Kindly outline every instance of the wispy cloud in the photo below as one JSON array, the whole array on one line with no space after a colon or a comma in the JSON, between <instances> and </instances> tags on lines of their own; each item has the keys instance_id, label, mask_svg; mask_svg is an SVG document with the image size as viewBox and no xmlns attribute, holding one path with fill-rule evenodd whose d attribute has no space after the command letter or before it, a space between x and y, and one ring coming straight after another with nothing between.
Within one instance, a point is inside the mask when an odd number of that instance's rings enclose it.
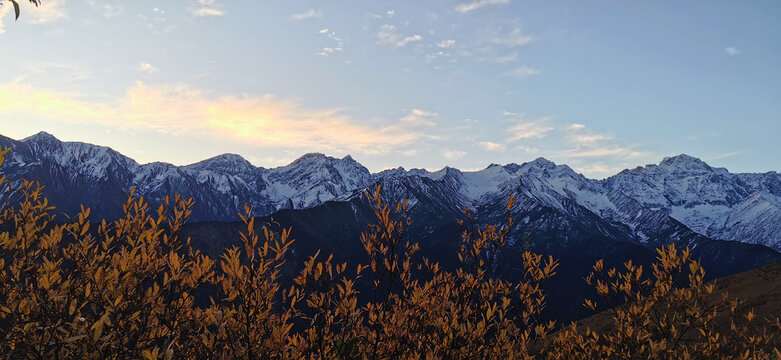
<instances>
[{"instance_id":1,"label":"wispy cloud","mask_svg":"<svg viewBox=\"0 0 781 360\"><path fill-rule=\"evenodd\" d=\"M438 43L437 46L444 49L447 48L449 48L455 45L456 41L451 39L447 39L449 40L443 40Z\"/></svg>"},{"instance_id":2,"label":"wispy cloud","mask_svg":"<svg viewBox=\"0 0 781 360\"><path fill-rule=\"evenodd\" d=\"M639 163L651 163L657 160L658 156L652 152L644 150L640 144L629 144L617 138L611 134L596 131L581 123L557 124L550 118L543 118L547 121L542 123L543 129L552 128L545 135L544 140L539 140L539 135L535 138L530 137L536 131L528 131L528 138L521 142L516 143L521 146L515 149L531 154L542 155L558 163L568 164L575 170L587 176L601 178L614 174L627 167L635 166ZM522 130L540 128L539 122L537 126L531 125L521 125Z\"/></svg>"},{"instance_id":3,"label":"wispy cloud","mask_svg":"<svg viewBox=\"0 0 781 360\"><path fill-rule=\"evenodd\" d=\"M603 178L607 176L613 175L623 170L623 167L610 166L604 163L600 162L583 166L575 167L574 170L580 173L584 174L588 174L592 176L596 175Z\"/></svg>"},{"instance_id":4,"label":"wispy cloud","mask_svg":"<svg viewBox=\"0 0 781 360\"><path fill-rule=\"evenodd\" d=\"M225 14L224 10L222 10L222 6L215 0L192 0L191 5L188 9L192 15L198 17L217 16L221 16Z\"/></svg>"},{"instance_id":5,"label":"wispy cloud","mask_svg":"<svg viewBox=\"0 0 781 360\"><path fill-rule=\"evenodd\" d=\"M108 19L121 14L124 12L124 6L117 4L119 5L104 4L101 8L104 17Z\"/></svg>"},{"instance_id":6,"label":"wispy cloud","mask_svg":"<svg viewBox=\"0 0 781 360\"><path fill-rule=\"evenodd\" d=\"M328 57L338 52L342 51L344 47L344 43L343 39L336 35L336 33L327 29L322 29L318 31L318 34L326 35L329 39L333 40L335 45L330 47L325 47L317 54L323 56Z\"/></svg>"},{"instance_id":7,"label":"wispy cloud","mask_svg":"<svg viewBox=\"0 0 781 360\"><path fill-rule=\"evenodd\" d=\"M587 148L565 152L569 158L602 158L609 157L626 156L634 158L644 155L644 153L632 151L631 149L615 146L600 146L602 147Z\"/></svg>"},{"instance_id":8,"label":"wispy cloud","mask_svg":"<svg viewBox=\"0 0 781 360\"><path fill-rule=\"evenodd\" d=\"M191 14L197 17L217 16L221 16L224 15L224 11L216 8L200 7L202 8L195 8L191 10Z\"/></svg>"},{"instance_id":9,"label":"wispy cloud","mask_svg":"<svg viewBox=\"0 0 781 360\"><path fill-rule=\"evenodd\" d=\"M490 57L479 57L474 60L480 62L487 62L501 64L505 64L517 61L518 55L519 53L515 52L510 54L500 56Z\"/></svg>"},{"instance_id":10,"label":"wispy cloud","mask_svg":"<svg viewBox=\"0 0 781 360\"><path fill-rule=\"evenodd\" d=\"M57 78L70 82L77 82L89 79L92 79L92 74L89 68L78 62L66 61L49 61L32 60L25 62L23 66L28 75L36 76L36 75L44 77L50 80Z\"/></svg>"},{"instance_id":11,"label":"wispy cloud","mask_svg":"<svg viewBox=\"0 0 781 360\"><path fill-rule=\"evenodd\" d=\"M604 141L613 139L613 137L605 134L591 133L576 133L568 135L570 142L580 147L585 146L591 146L599 143ZM569 128L570 130L573 128Z\"/></svg>"},{"instance_id":12,"label":"wispy cloud","mask_svg":"<svg viewBox=\"0 0 781 360\"><path fill-rule=\"evenodd\" d=\"M284 166L289 164L293 162L296 158L295 156L284 156L280 157L276 156L269 156L261 157L257 156L247 155L246 158L250 163L255 164L260 164L267 167Z\"/></svg>"},{"instance_id":13,"label":"wispy cloud","mask_svg":"<svg viewBox=\"0 0 781 360\"><path fill-rule=\"evenodd\" d=\"M141 20L153 34L167 33L171 31L177 27L167 21L164 10L156 7L154 7L147 12L138 15ZM190 12L195 9L190 8ZM207 15L200 15L203 16L209 16Z\"/></svg>"},{"instance_id":14,"label":"wispy cloud","mask_svg":"<svg viewBox=\"0 0 781 360\"><path fill-rule=\"evenodd\" d=\"M459 4L454 10L461 13L467 13L481 8L490 5L508 4L511 0L475 0L470 2L466 3Z\"/></svg>"},{"instance_id":15,"label":"wispy cloud","mask_svg":"<svg viewBox=\"0 0 781 360\"><path fill-rule=\"evenodd\" d=\"M408 36L399 33L397 29L394 25L385 24L381 26L377 35L377 42L380 44L392 47L393 48L398 48L403 47L410 43L420 41L423 39L422 36L417 34Z\"/></svg>"},{"instance_id":16,"label":"wispy cloud","mask_svg":"<svg viewBox=\"0 0 781 360\"><path fill-rule=\"evenodd\" d=\"M426 53L425 60L426 62L431 63L435 62L438 59L444 57L450 57L451 53L444 51L440 50L427 54ZM452 59L450 61L452 62L456 59ZM437 68L437 66L434 67Z\"/></svg>"},{"instance_id":17,"label":"wispy cloud","mask_svg":"<svg viewBox=\"0 0 781 360\"><path fill-rule=\"evenodd\" d=\"M283 99L270 95L214 96L207 92L183 84L153 85L137 82L123 96L108 102L98 102L83 100L75 94L53 91L19 83L0 84L0 106L6 114L22 118L30 116L46 118L66 123L79 123L96 124L122 129L145 129L163 133L209 137L215 136L262 147L306 149L306 151L338 152L351 151L368 154L381 154L409 149L416 142L426 138L429 126L423 122L415 123L421 117L435 116L431 112L412 112L413 117L394 121L361 121L346 115L340 108L314 109L304 107L299 100Z\"/></svg>"},{"instance_id":18,"label":"wispy cloud","mask_svg":"<svg viewBox=\"0 0 781 360\"><path fill-rule=\"evenodd\" d=\"M323 47L320 52L317 53L318 55L326 57L329 57L334 54L338 52L340 52L344 49L341 47Z\"/></svg>"},{"instance_id":19,"label":"wispy cloud","mask_svg":"<svg viewBox=\"0 0 781 360\"><path fill-rule=\"evenodd\" d=\"M153 74L158 72L159 70L158 68L148 63L142 62L137 66L137 71L140 73L149 74Z\"/></svg>"},{"instance_id":20,"label":"wispy cloud","mask_svg":"<svg viewBox=\"0 0 781 360\"><path fill-rule=\"evenodd\" d=\"M647 152L634 150L632 146L626 146L615 140L612 135L596 132L588 129L584 124L575 124L571 124L565 128L566 131L564 136L565 144L569 148L559 152L557 155L568 159L591 158L610 158L623 160L640 158L652 155Z\"/></svg>"},{"instance_id":21,"label":"wispy cloud","mask_svg":"<svg viewBox=\"0 0 781 360\"><path fill-rule=\"evenodd\" d=\"M738 151L733 151L716 155L710 157L706 160L715 160L722 159L734 156L743 153L743 150L736 150Z\"/></svg>"},{"instance_id":22,"label":"wispy cloud","mask_svg":"<svg viewBox=\"0 0 781 360\"><path fill-rule=\"evenodd\" d=\"M546 117L534 120L526 120L522 117L516 121L515 124L509 127L507 130L510 135L507 141L515 141L525 139L539 139L544 137L551 131L555 129L550 123L551 117Z\"/></svg>"},{"instance_id":23,"label":"wispy cloud","mask_svg":"<svg viewBox=\"0 0 781 360\"><path fill-rule=\"evenodd\" d=\"M53 22L67 17L68 15L64 6L64 0L47 0L40 6L33 6L25 7L23 16L19 19L34 24ZM10 3L6 1L0 4L0 34L5 32L3 20L9 12L11 12L13 8Z\"/></svg>"},{"instance_id":24,"label":"wispy cloud","mask_svg":"<svg viewBox=\"0 0 781 360\"><path fill-rule=\"evenodd\" d=\"M527 154L538 154L540 151L540 149L535 147L523 145L517 145L519 146L515 146L515 149L523 152Z\"/></svg>"},{"instance_id":25,"label":"wispy cloud","mask_svg":"<svg viewBox=\"0 0 781 360\"><path fill-rule=\"evenodd\" d=\"M447 159L450 160L456 160L462 158L465 154L466 156L466 152L458 150L447 150L447 149L442 151L442 156Z\"/></svg>"},{"instance_id":26,"label":"wispy cloud","mask_svg":"<svg viewBox=\"0 0 781 360\"><path fill-rule=\"evenodd\" d=\"M503 72L502 76L509 77L521 80L540 73L540 71L534 68L525 65L504 73Z\"/></svg>"},{"instance_id":27,"label":"wispy cloud","mask_svg":"<svg viewBox=\"0 0 781 360\"><path fill-rule=\"evenodd\" d=\"M65 0L47 0L39 6L30 6L25 9L25 18L31 23L45 23L52 22L69 17L65 8Z\"/></svg>"},{"instance_id":28,"label":"wispy cloud","mask_svg":"<svg viewBox=\"0 0 781 360\"><path fill-rule=\"evenodd\" d=\"M115 16L119 15L124 12L125 7L121 4L114 4L116 5L108 4L99 4L94 0L85 0L85 3L90 6L97 11L101 12L105 18L109 19Z\"/></svg>"},{"instance_id":29,"label":"wispy cloud","mask_svg":"<svg viewBox=\"0 0 781 360\"><path fill-rule=\"evenodd\" d=\"M498 143L487 141L482 141L484 142L479 142L478 145L485 150L490 151L505 151L505 145Z\"/></svg>"},{"instance_id":30,"label":"wispy cloud","mask_svg":"<svg viewBox=\"0 0 781 360\"><path fill-rule=\"evenodd\" d=\"M437 113L427 111L419 109L413 109L406 115L400 119L403 124L419 127L419 126L430 127L437 125L434 120L439 116Z\"/></svg>"},{"instance_id":31,"label":"wispy cloud","mask_svg":"<svg viewBox=\"0 0 781 360\"><path fill-rule=\"evenodd\" d=\"M12 7L11 6L7 4L3 4L0 8L0 34L1 34L5 33L3 20L6 16L12 9Z\"/></svg>"},{"instance_id":32,"label":"wispy cloud","mask_svg":"<svg viewBox=\"0 0 781 360\"><path fill-rule=\"evenodd\" d=\"M508 33L496 35L492 36L489 40L489 42L510 47L514 47L526 45L534 40L534 35L525 34L520 28L516 28Z\"/></svg>"},{"instance_id":33,"label":"wispy cloud","mask_svg":"<svg viewBox=\"0 0 781 360\"><path fill-rule=\"evenodd\" d=\"M369 16L376 19L381 19L385 17L390 18L394 16L395 14L395 10L392 9L387 11L384 14L368 13L368 17Z\"/></svg>"},{"instance_id":34,"label":"wispy cloud","mask_svg":"<svg viewBox=\"0 0 781 360\"><path fill-rule=\"evenodd\" d=\"M737 55L743 52L737 48L733 47L728 47L724 49L727 54L731 56Z\"/></svg>"},{"instance_id":35,"label":"wispy cloud","mask_svg":"<svg viewBox=\"0 0 781 360\"><path fill-rule=\"evenodd\" d=\"M314 9L310 9L302 13L291 14L290 19L296 21L297 21L309 19L314 18L321 18L323 13Z\"/></svg>"}]
</instances>

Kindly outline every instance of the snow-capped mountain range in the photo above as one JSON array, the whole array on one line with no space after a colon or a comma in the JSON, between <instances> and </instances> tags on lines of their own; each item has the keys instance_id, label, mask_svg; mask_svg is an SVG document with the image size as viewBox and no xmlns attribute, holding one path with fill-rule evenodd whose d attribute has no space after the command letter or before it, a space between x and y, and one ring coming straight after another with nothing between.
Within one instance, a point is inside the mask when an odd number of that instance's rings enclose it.
<instances>
[{"instance_id":1,"label":"snow-capped mountain range","mask_svg":"<svg viewBox=\"0 0 781 360\"><path fill-rule=\"evenodd\" d=\"M61 142L51 135L43 132L19 141L0 136L0 146L14 148L0 170L16 183L24 178L39 181L47 186L47 195L62 213L74 214L81 203L91 206L98 217L116 217L130 187L154 203L167 195L177 193L195 199L192 221L235 221L244 203L250 204L259 217L285 209L306 209L331 201L351 200L380 182L389 196L410 199L412 206L424 198L457 210L465 206L486 217L499 210L511 194L519 199L517 207L542 206L578 217L595 216L616 227L625 229L626 236L639 243L656 241L662 223L679 223L708 238L765 245L781 252L781 174L776 172L740 174L713 167L698 159L687 155L666 158L659 163L624 171L604 180L588 179L565 165L557 165L543 158L521 164L491 165L480 171L467 172L448 167L438 171L397 168L373 174L349 156L340 159L314 153L305 155L288 165L270 169L254 166L239 155L225 154L186 166L159 163L141 164L107 147L75 142Z\"/></svg>"}]
</instances>

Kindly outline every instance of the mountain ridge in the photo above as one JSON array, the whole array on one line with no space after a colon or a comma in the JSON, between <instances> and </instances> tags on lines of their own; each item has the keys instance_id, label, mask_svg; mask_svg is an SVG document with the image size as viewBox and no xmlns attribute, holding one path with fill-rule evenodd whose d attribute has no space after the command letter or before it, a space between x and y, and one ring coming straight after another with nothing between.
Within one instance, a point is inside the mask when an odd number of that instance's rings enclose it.
<instances>
[{"instance_id":1,"label":"mountain ridge","mask_svg":"<svg viewBox=\"0 0 781 360\"><path fill-rule=\"evenodd\" d=\"M734 240L781 249L781 175L774 171L763 173L731 173L723 168L714 168L698 158L684 154L665 158L659 163L624 170L603 180L589 179L563 163L559 165L542 157L520 164L492 164L479 171L463 171L448 166L436 171L398 168L372 173L349 155L340 159L320 153L305 154L289 164L273 168L257 167L238 154L222 154L195 163L182 166L159 162L142 164L108 147L78 142L63 142L45 131L19 141L0 136L0 145L15 148L3 169L13 182L25 177L37 179L56 190L72 194L96 195L118 201L133 187L152 202L161 201L167 194L180 193L196 200L193 221L232 221L245 202L254 208L256 215L263 216L285 209L306 209L331 201L345 201L378 184L391 184L396 179L408 179L389 187L400 189L390 196L401 197L432 191L429 196L449 198L442 201L459 209L465 207L477 209L518 194L561 212L571 211L574 203L606 221L626 229L634 240L641 243L652 238L647 232L668 216L701 235L718 240ZM78 208L76 202L60 197L59 207L67 212ZM117 216L116 212L105 211L107 217Z\"/></svg>"}]
</instances>

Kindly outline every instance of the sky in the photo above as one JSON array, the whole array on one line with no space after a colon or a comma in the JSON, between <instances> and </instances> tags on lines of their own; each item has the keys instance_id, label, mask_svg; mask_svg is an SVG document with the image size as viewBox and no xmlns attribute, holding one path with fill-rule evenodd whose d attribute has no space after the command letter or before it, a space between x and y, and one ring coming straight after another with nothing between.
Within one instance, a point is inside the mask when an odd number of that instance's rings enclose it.
<instances>
[{"instance_id":1,"label":"sky","mask_svg":"<svg viewBox=\"0 0 781 360\"><path fill-rule=\"evenodd\" d=\"M184 166L223 153L238 153L257 166L281 167L309 151L341 158L348 154L374 172L395 167L437 169L447 165L465 170L479 170L493 163L522 163L540 157L562 163L591 178L605 178L624 169L659 162L664 157L685 153L734 172L781 171L781 2L773 0L742 1L422 0L399 1L339 0L326 1L216 0L126 1L44 0L39 8L24 2L17 22L9 1L0 0L0 135L20 139L44 130L63 140L87 142L110 147L142 163L162 161Z\"/></svg>"}]
</instances>

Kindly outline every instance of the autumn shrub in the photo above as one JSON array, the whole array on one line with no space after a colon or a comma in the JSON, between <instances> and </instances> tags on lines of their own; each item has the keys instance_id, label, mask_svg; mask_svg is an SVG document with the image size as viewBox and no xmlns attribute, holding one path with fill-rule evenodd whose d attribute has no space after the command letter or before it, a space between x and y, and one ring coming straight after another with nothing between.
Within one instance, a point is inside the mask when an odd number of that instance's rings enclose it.
<instances>
[{"instance_id":1,"label":"autumn shrub","mask_svg":"<svg viewBox=\"0 0 781 360\"><path fill-rule=\"evenodd\" d=\"M190 213L191 202L178 197L166 198L154 214L141 197L134 201L133 193L124 205L125 216L110 223L102 219L93 233L88 208L63 223L54 223L53 208L41 194L42 187L36 183L24 180L18 190L24 197L18 207L5 206L0 214L0 223L12 225L12 230L0 233L0 351L8 358L135 358L187 354L188 342L202 333L203 323L194 307L194 292L212 278L212 260L200 253L176 235Z\"/></svg>"},{"instance_id":2,"label":"autumn shrub","mask_svg":"<svg viewBox=\"0 0 781 360\"><path fill-rule=\"evenodd\" d=\"M656 262L652 265L650 277L643 275L643 267L626 261L623 270L614 268L606 269L602 261L598 261L585 279L588 284L593 285L599 295L613 306L608 311L610 322L607 330L596 332L588 328L580 329L575 323L564 328L553 337L545 351L549 358L622 359L781 359L777 344L781 337L781 324L778 319L757 319L752 310L741 314L738 309L741 300L730 298L726 292L719 296L714 293L714 284L704 282L705 272L699 262L693 259L689 249L679 250L672 244L657 250ZM597 300L586 299L584 306L594 310L597 306Z\"/></svg>"},{"instance_id":3,"label":"autumn shrub","mask_svg":"<svg viewBox=\"0 0 781 360\"><path fill-rule=\"evenodd\" d=\"M540 320L547 300L540 284L557 274L558 261L526 250L518 256L523 277L514 283L493 275L497 254L505 245L514 223L510 213L515 198L507 203L507 221L499 225L475 225L468 210L462 226L457 269L446 272L438 263L418 255L419 246L406 232L411 223L405 202L390 204L383 200L379 186L367 195L377 218L359 238L368 258L365 264L336 263L332 255L312 254L287 288L282 288L281 273L293 243L290 229L272 221L257 225L249 206L239 215L245 226L238 245L226 249L218 260L204 255L177 234L191 214L192 201L173 195L153 211L145 200L132 192L123 207L124 216L114 221L91 221L89 208L58 222L38 183L23 180L15 189L5 178L0 178L4 190L22 195L19 205L4 203L0 217L0 297L0 358L58 359L498 359L690 359L731 358L760 359L781 356L775 347L781 328L777 319L756 319L754 313L739 313L737 301L726 296L713 300L713 284L704 282L704 271L687 249L661 248L649 275L629 260L622 270L606 269L600 260L585 278L603 299L585 301L586 306L595 310L599 301L611 301L612 328L598 332L572 324L564 327ZM356 283L364 278L373 286L361 303ZM728 324L717 324L719 313L729 316ZM0 150L0 165L7 150Z\"/></svg>"}]
</instances>

